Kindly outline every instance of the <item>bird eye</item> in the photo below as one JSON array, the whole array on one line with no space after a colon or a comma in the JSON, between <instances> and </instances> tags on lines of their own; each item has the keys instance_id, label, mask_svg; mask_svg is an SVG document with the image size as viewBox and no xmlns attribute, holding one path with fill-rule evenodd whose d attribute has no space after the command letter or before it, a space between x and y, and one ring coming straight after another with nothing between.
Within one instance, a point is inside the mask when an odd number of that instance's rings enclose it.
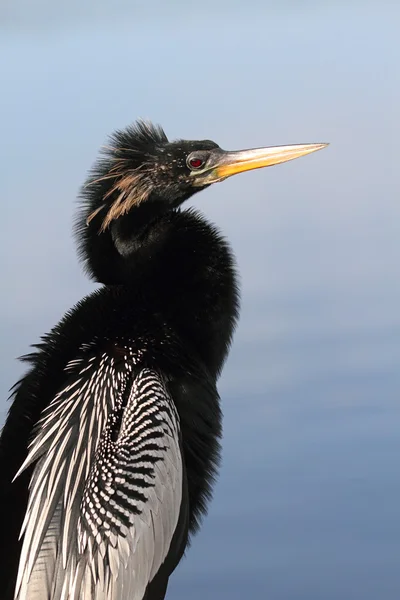
<instances>
[{"instance_id":1,"label":"bird eye","mask_svg":"<svg viewBox=\"0 0 400 600\"><path fill-rule=\"evenodd\" d=\"M189 160L189 166L193 169L199 169L204 163L205 162L201 159L197 157L194 157Z\"/></svg>"}]
</instances>

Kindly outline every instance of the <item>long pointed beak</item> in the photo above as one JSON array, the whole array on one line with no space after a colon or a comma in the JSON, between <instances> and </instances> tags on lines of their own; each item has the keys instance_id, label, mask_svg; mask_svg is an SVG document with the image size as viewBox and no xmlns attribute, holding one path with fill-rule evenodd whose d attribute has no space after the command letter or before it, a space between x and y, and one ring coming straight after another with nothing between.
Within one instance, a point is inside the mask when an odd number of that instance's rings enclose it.
<instances>
[{"instance_id":1,"label":"long pointed beak","mask_svg":"<svg viewBox=\"0 0 400 600\"><path fill-rule=\"evenodd\" d=\"M329 144L322 143L316 143L314 144L306 144L279 146L229 152L223 151L216 155L214 164L209 165L203 177L203 184L208 184L216 182L236 174L250 170L268 167L296 159L324 148Z\"/></svg>"}]
</instances>

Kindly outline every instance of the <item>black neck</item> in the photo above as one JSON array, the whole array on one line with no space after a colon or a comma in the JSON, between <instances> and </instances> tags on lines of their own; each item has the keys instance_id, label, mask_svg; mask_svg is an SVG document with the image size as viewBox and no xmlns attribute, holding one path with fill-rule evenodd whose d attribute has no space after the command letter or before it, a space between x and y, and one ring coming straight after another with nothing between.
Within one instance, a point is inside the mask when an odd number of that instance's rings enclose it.
<instances>
[{"instance_id":1,"label":"black neck","mask_svg":"<svg viewBox=\"0 0 400 600\"><path fill-rule=\"evenodd\" d=\"M112 222L105 231L100 231L103 217L101 213L97 215L86 225L87 214L82 213L77 228L79 252L89 276L94 280L108 285L112 284L129 285L149 252L154 251L161 242L157 237L157 232L165 219L168 208L163 201L154 200L135 207L127 214Z\"/></svg>"},{"instance_id":2,"label":"black neck","mask_svg":"<svg viewBox=\"0 0 400 600\"><path fill-rule=\"evenodd\" d=\"M229 247L217 230L198 213L192 210L164 210L160 207L158 213L143 204L122 217L103 233L98 234L99 222L94 219L85 230L81 242L81 251L86 261L88 271L97 281L107 284L123 285L128 303L133 306L143 305L154 314L162 315L186 341L192 345L205 362L216 373L221 368L230 340L237 314L238 302L234 263Z\"/></svg>"}]
</instances>

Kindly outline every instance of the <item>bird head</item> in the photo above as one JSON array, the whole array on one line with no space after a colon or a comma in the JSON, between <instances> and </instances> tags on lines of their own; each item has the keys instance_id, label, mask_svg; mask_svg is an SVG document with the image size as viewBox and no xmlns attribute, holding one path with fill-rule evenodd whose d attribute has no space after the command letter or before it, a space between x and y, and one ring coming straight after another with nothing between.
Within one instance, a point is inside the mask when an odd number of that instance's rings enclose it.
<instances>
[{"instance_id":1,"label":"bird head","mask_svg":"<svg viewBox=\"0 0 400 600\"><path fill-rule=\"evenodd\" d=\"M95 219L100 225L100 232L106 230L110 224L143 203L161 202L166 209L175 208L195 193L214 183L221 181L235 174L250 170L274 165L295 159L323 148L327 144L308 144L271 147L237 151L225 151L211 140L193 141L181 140L170 142L162 129L147 122L140 121L123 131L117 131L112 137L109 144L104 147L104 155L95 166L85 186L84 196L88 203L86 215L88 225Z\"/></svg>"}]
</instances>

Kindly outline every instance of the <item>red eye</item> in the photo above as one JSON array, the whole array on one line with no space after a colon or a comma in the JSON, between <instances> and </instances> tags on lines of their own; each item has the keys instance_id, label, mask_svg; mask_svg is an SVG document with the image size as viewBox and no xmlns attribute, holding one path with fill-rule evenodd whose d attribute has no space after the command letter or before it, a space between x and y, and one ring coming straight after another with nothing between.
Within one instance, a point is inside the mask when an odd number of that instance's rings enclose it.
<instances>
[{"instance_id":1,"label":"red eye","mask_svg":"<svg viewBox=\"0 0 400 600\"><path fill-rule=\"evenodd\" d=\"M203 160L202 160L199 158L192 158L191 160L190 158L189 164L191 168L196 169L200 168L203 164Z\"/></svg>"}]
</instances>

